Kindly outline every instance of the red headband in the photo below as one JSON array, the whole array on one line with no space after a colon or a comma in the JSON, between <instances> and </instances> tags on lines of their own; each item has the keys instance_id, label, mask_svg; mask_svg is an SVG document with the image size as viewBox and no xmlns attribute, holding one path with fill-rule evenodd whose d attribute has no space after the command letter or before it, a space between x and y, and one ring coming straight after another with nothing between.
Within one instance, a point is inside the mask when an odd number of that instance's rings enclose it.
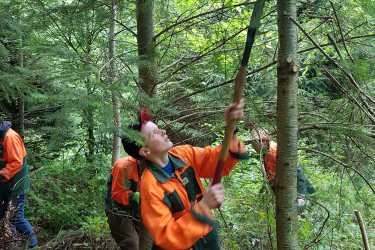
<instances>
[{"instance_id":1,"label":"red headband","mask_svg":"<svg viewBox=\"0 0 375 250\"><path fill-rule=\"evenodd\" d=\"M150 113L148 108L144 107L142 109L141 107L139 119L140 119L140 125L145 124L147 122L152 120L152 117Z\"/></svg>"}]
</instances>

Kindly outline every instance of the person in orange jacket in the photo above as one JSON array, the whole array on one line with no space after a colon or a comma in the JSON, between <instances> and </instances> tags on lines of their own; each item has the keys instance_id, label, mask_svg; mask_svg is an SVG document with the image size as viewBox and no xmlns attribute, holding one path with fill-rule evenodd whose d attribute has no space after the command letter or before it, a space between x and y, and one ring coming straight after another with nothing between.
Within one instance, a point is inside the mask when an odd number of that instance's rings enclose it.
<instances>
[{"instance_id":1,"label":"person in orange jacket","mask_svg":"<svg viewBox=\"0 0 375 250\"><path fill-rule=\"evenodd\" d=\"M22 139L18 133L11 129L11 123L7 121L0 121L0 220L4 217L7 210L11 204L17 208L10 221L15 230L28 238L29 248L37 247L37 238L30 223L24 216L25 193L29 187L28 166L26 160L27 153Z\"/></svg>"},{"instance_id":2,"label":"person in orange jacket","mask_svg":"<svg viewBox=\"0 0 375 250\"><path fill-rule=\"evenodd\" d=\"M151 249L152 245L152 240L147 231L144 227L140 219L139 212L139 178L140 176L139 161L130 156L118 159L114 164L107 183L107 192L105 200L105 206L108 222L112 236L121 250L140 250Z\"/></svg>"},{"instance_id":3,"label":"person in orange jacket","mask_svg":"<svg viewBox=\"0 0 375 250\"><path fill-rule=\"evenodd\" d=\"M220 249L214 218L211 210L221 205L224 200L224 187L220 183L207 187L205 191L199 177L213 178L220 151L222 146L201 148L187 145L173 147L173 143L169 140L165 130L161 129L152 121L141 119L138 129L143 139L143 144L140 145L129 139L124 143L124 147L128 154L135 158L140 160L143 171L140 184L141 210L141 216L144 224L154 239L154 249L175 250L198 249ZM230 154L224 165L223 175L228 175L240 158L245 158L248 154L244 145L234 136L229 149ZM225 121L237 120L243 117L243 99L240 103L230 105L225 112Z\"/></svg>"},{"instance_id":4,"label":"person in orange jacket","mask_svg":"<svg viewBox=\"0 0 375 250\"><path fill-rule=\"evenodd\" d=\"M251 143L256 152L261 154L264 164L264 168L267 175L267 178L271 185L272 186L274 185L276 174L276 160L277 146L276 142L270 140L268 133L265 129L253 129L251 132L253 140L251 140Z\"/></svg>"},{"instance_id":5,"label":"person in orange jacket","mask_svg":"<svg viewBox=\"0 0 375 250\"><path fill-rule=\"evenodd\" d=\"M261 154L264 164L264 168L267 175L267 178L272 188L274 188L276 177L276 171L277 149L277 143L271 140L268 133L265 129L259 128L261 129L253 129L251 132L253 140L251 141L252 145L256 152ZM301 207L305 205L305 196L311 194L315 192L314 188L306 176L305 176L301 167L297 165L297 194L298 192L297 201L297 206Z\"/></svg>"}]
</instances>

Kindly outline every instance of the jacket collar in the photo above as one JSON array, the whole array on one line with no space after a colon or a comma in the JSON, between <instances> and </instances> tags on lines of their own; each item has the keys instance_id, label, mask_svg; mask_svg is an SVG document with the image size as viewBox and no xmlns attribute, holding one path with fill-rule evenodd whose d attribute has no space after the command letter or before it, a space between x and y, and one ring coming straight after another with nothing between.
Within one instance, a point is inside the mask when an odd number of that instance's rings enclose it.
<instances>
[{"instance_id":1,"label":"jacket collar","mask_svg":"<svg viewBox=\"0 0 375 250\"><path fill-rule=\"evenodd\" d=\"M150 161L146 160L142 160L141 162L141 166L149 169L157 180L161 183L165 183L169 181L172 177L167 174L165 170L161 167L158 166L154 163ZM170 154L169 153L168 157L175 171L176 170L181 169L181 168L186 167L186 163L184 162L180 159Z\"/></svg>"}]
</instances>

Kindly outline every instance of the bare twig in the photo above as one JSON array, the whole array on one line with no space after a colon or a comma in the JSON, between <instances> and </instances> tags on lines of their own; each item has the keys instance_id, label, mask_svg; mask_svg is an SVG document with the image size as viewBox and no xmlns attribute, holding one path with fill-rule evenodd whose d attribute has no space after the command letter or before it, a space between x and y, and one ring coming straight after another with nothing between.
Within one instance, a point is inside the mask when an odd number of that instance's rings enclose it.
<instances>
[{"instance_id":1,"label":"bare twig","mask_svg":"<svg viewBox=\"0 0 375 250\"><path fill-rule=\"evenodd\" d=\"M177 26L190 21L197 18L213 13L222 11L229 8L233 8L241 6L250 4L254 4L256 2L249 2L247 1L242 3L230 6L223 6L223 7L212 10L202 13L200 13L194 16L184 19L180 21L177 21L173 24L167 27L154 36L154 40L158 39L158 37L172 29L176 27Z\"/></svg>"},{"instance_id":2,"label":"bare twig","mask_svg":"<svg viewBox=\"0 0 375 250\"><path fill-rule=\"evenodd\" d=\"M375 33L371 34L369 34L357 36L354 36L346 39L345 41L350 41L363 38L371 37L375 37ZM298 55L299 54L311 51L312 50L319 49L319 48L315 46L313 47L308 48L298 51ZM324 43L326 44L321 44L319 45L321 48L326 47L331 45L331 43ZM340 39L341 40L337 40L336 43L341 43L344 41Z\"/></svg>"},{"instance_id":3,"label":"bare twig","mask_svg":"<svg viewBox=\"0 0 375 250\"><path fill-rule=\"evenodd\" d=\"M305 245L304 249L308 249L314 245L320 242L322 238L321 236L325 226L328 221L328 220L330 217L330 211L323 205L317 201L313 199L306 197L306 199L307 199L313 203L314 203L321 207L327 212L327 216L323 222L323 223L314 239L307 244Z\"/></svg>"},{"instance_id":4,"label":"bare twig","mask_svg":"<svg viewBox=\"0 0 375 250\"><path fill-rule=\"evenodd\" d=\"M215 85L201 89L189 94L179 97L173 101L172 100L172 104L178 103L177 102L203 92L215 89L233 82L234 80L235 79L231 79L226 81L225 81L216 85ZM276 65L276 61L273 61L263 66L248 73L247 77L248 77L254 74L262 71L272 66ZM371 37L375 37L375 34L366 34L368 35L363 35L351 37L346 40L347 41L364 38ZM298 54L300 54L311 51L312 50L317 49L319 48L315 46L309 48L298 51ZM331 45L331 43L328 43L319 45L321 47L326 47ZM339 43L343 42L342 40L338 40L337 43Z\"/></svg>"},{"instance_id":5,"label":"bare twig","mask_svg":"<svg viewBox=\"0 0 375 250\"><path fill-rule=\"evenodd\" d=\"M182 100L197 94L203 92L217 88L233 82L234 80L235 79L232 79L225 81L216 85L215 85L202 89L196 91L187 95L185 95L176 99L173 102L172 100L172 104L174 104ZM252 71L247 74L247 78L254 74L264 70L276 64L276 61L274 61L270 63Z\"/></svg>"},{"instance_id":6,"label":"bare twig","mask_svg":"<svg viewBox=\"0 0 375 250\"><path fill-rule=\"evenodd\" d=\"M362 147L358 141L354 138L350 136L349 137L354 144L360 151L363 154L369 159L373 162L371 163L375 163L375 158L368 153L366 152L368 151L363 148Z\"/></svg>"},{"instance_id":7,"label":"bare twig","mask_svg":"<svg viewBox=\"0 0 375 250\"><path fill-rule=\"evenodd\" d=\"M210 132L197 136L188 138L183 140L176 143L174 144L176 145L180 145L184 144L188 141L189 141L200 138L205 137L209 135L215 133L211 131Z\"/></svg>"},{"instance_id":8,"label":"bare twig","mask_svg":"<svg viewBox=\"0 0 375 250\"><path fill-rule=\"evenodd\" d=\"M344 35L345 36L349 34L354 30L355 30L360 27L366 24L368 24L368 21L367 20L355 26L346 32Z\"/></svg>"},{"instance_id":9,"label":"bare twig","mask_svg":"<svg viewBox=\"0 0 375 250\"><path fill-rule=\"evenodd\" d=\"M343 45L349 57L352 62L353 63L354 63L354 59L353 58L349 52L349 51L346 45L345 40L343 33L343 32L340 21L337 14L336 10L333 3L331 2L333 1L329 1L333 10L334 14L339 30L341 37L341 38L343 41Z\"/></svg>"},{"instance_id":10,"label":"bare twig","mask_svg":"<svg viewBox=\"0 0 375 250\"><path fill-rule=\"evenodd\" d=\"M309 112L301 112L299 113L300 117L303 117L307 115L314 116L315 116L321 119L322 120L324 120L328 122L330 121L329 118L325 117L322 115L317 113Z\"/></svg>"},{"instance_id":11,"label":"bare twig","mask_svg":"<svg viewBox=\"0 0 375 250\"><path fill-rule=\"evenodd\" d=\"M196 21L190 23L184 27L181 27L177 29L178 28L174 27L172 32L167 36L165 36L161 39L160 39L156 42L155 40L155 47L157 47L163 42L168 39L170 39L175 35L184 31L192 27L194 27L200 23L204 22L202 21L207 21L210 19L212 19L220 15L221 15L221 13L217 13L217 14L210 16L209 16L204 19L199 19Z\"/></svg>"},{"instance_id":12,"label":"bare twig","mask_svg":"<svg viewBox=\"0 0 375 250\"><path fill-rule=\"evenodd\" d=\"M300 126L298 130L299 134L300 133L307 130L332 130L334 131L340 128L345 130L349 132L348 133L342 132L339 133L351 134L349 133L352 132L356 131L356 128L351 125L353 124L349 124L337 123L333 122L331 123L325 123L305 124ZM363 134L369 137L374 138L375 138L375 134L371 133L361 132L361 134Z\"/></svg>"},{"instance_id":13,"label":"bare twig","mask_svg":"<svg viewBox=\"0 0 375 250\"><path fill-rule=\"evenodd\" d=\"M361 98L359 98L361 100L365 107L362 106L357 99L357 98L353 97L348 90L345 89L342 85L327 69L323 68L323 71L328 78L340 88L342 92L362 110L373 123L375 123L375 119L374 116L375 114L369 106L367 102Z\"/></svg>"},{"instance_id":14,"label":"bare twig","mask_svg":"<svg viewBox=\"0 0 375 250\"><path fill-rule=\"evenodd\" d=\"M163 80L160 82L165 82L174 75L178 72L197 61L208 55L212 52L226 44L229 41L234 38L238 35L244 31L248 29L248 27L244 27L246 28L243 28L231 35L230 37L223 39L213 47L210 46L208 47L209 49L203 53L195 57L190 61L188 63L184 64L179 67L166 77L167 78Z\"/></svg>"},{"instance_id":15,"label":"bare twig","mask_svg":"<svg viewBox=\"0 0 375 250\"><path fill-rule=\"evenodd\" d=\"M55 18L50 12L41 0L38 0L39 3L47 15L51 20L54 25L59 32L57 35L61 36L63 38L63 42L65 43L67 47L73 49L74 52L79 56L80 54L78 50L79 49L75 47L71 39L71 37L66 36L66 32L64 32L58 23L58 22Z\"/></svg>"},{"instance_id":16,"label":"bare twig","mask_svg":"<svg viewBox=\"0 0 375 250\"><path fill-rule=\"evenodd\" d=\"M128 27L120 21L116 19L113 20L118 24L123 27L123 29L116 32L115 35L116 36L121 33L125 30L129 32L135 37L137 37L136 31L135 33L132 29L133 28Z\"/></svg>"},{"instance_id":17,"label":"bare twig","mask_svg":"<svg viewBox=\"0 0 375 250\"><path fill-rule=\"evenodd\" d=\"M223 46L229 41L234 38L247 29L249 27L245 27L230 36L220 40L209 46L204 49L201 54L200 54L195 57L190 61L185 64L182 65L175 70L161 81L160 80L159 84L166 82L174 75L178 72L190 65L200 60L204 57L211 54L211 52L215 51ZM262 16L262 20L270 15L276 11L277 10L273 9L266 14Z\"/></svg>"},{"instance_id":18,"label":"bare twig","mask_svg":"<svg viewBox=\"0 0 375 250\"><path fill-rule=\"evenodd\" d=\"M362 173L361 173L356 169L341 161L331 155L327 154L328 153L323 152L313 149L302 147L298 149L301 150L308 151L320 154L332 160L346 168L353 170L354 172L362 178L374 194L375 194L375 190L374 187L372 187L371 183L364 177Z\"/></svg>"},{"instance_id":19,"label":"bare twig","mask_svg":"<svg viewBox=\"0 0 375 250\"><path fill-rule=\"evenodd\" d=\"M304 29L294 18L290 17L289 18L308 38L320 51L327 59L328 60L338 68L347 76L349 80L352 84L359 92L361 94L364 96L374 104L375 104L375 100L374 100L369 96L365 93L363 91L358 84L351 73L349 72L342 66L326 53L320 45L307 33Z\"/></svg>"},{"instance_id":20,"label":"bare twig","mask_svg":"<svg viewBox=\"0 0 375 250\"><path fill-rule=\"evenodd\" d=\"M336 42L333 37L329 34L327 34L327 36L329 40L335 49L340 58L340 59L344 59L343 58Z\"/></svg>"},{"instance_id":21,"label":"bare twig","mask_svg":"<svg viewBox=\"0 0 375 250\"><path fill-rule=\"evenodd\" d=\"M220 109L222 110L205 111L197 112L185 115L178 118L174 120L169 122L171 124L182 121L183 120L187 119L191 117L199 115L203 115L205 116L211 114L222 113L226 110L224 109Z\"/></svg>"}]
</instances>

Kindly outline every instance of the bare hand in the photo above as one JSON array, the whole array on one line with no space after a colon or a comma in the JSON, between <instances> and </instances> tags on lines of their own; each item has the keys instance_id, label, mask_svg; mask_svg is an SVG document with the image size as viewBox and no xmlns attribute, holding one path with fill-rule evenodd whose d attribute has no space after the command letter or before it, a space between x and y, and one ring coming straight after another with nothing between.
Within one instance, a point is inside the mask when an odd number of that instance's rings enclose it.
<instances>
[{"instance_id":1,"label":"bare hand","mask_svg":"<svg viewBox=\"0 0 375 250\"><path fill-rule=\"evenodd\" d=\"M239 103L233 103L225 109L224 118L227 125L230 121L236 121L242 119L244 115L244 100L242 97Z\"/></svg>"},{"instance_id":2,"label":"bare hand","mask_svg":"<svg viewBox=\"0 0 375 250\"><path fill-rule=\"evenodd\" d=\"M224 188L222 184L220 183L219 183L212 186L208 187L203 195L203 197L201 201L202 202L208 207L211 209L219 207L223 203L224 199Z\"/></svg>"}]
</instances>

